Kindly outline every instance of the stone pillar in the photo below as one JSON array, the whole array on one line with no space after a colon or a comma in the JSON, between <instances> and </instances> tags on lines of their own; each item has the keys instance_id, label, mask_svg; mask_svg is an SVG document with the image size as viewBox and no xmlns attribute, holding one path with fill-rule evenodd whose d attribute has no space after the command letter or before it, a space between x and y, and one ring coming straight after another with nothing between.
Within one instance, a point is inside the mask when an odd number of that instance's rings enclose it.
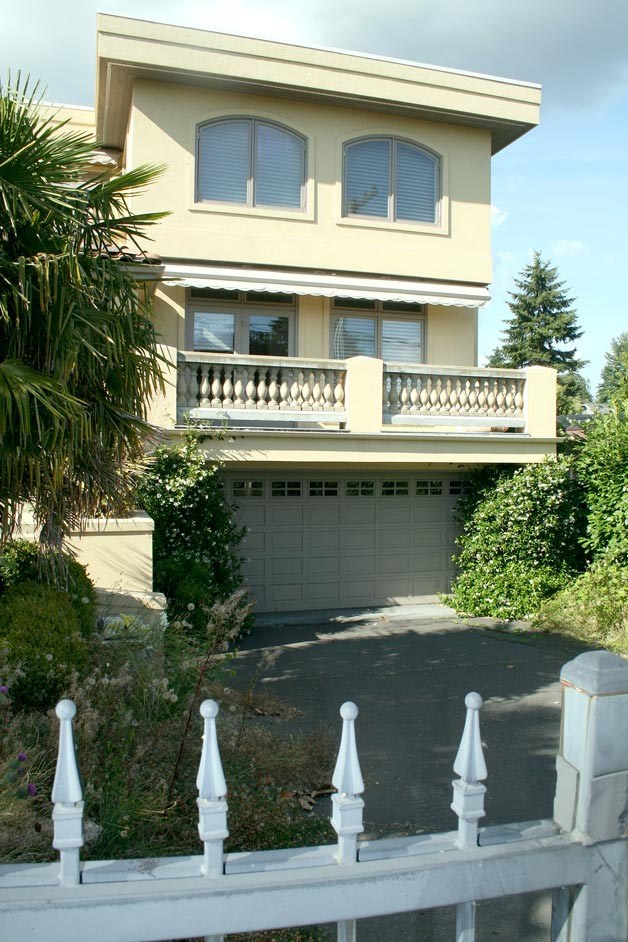
<instances>
[{"instance_id":1,"label":"stone pillar","mask_svg":"<svg viewBox=\"0 0 628 942\"><path fill-rule=\"evenodd\" d=\"M346 363L345 406L347 414L347 428L354 433L378 433L382 431L383 362L377 359L363 356L349 358Z\"/></svg>"},{"instance_id":2,"label":"stone pillar","mask_svg":"<svg viewBox=\"0 0 628 942\"><path fill-rule=\"evenodd\" d=\"M531 366L526 369L525 417L526 421L525 432L534 438L556 438L556 392L557 388L556 371L551 368L536 366Z\"/></svg>"},{"instance_id":3,"label":"stone pillar","mask_svg":"<svg viewBox=\"0 0 628 942\"><path fill-rule=\"evenodd\" d=\"M588 848L588 879L582 887L564 888L555 892L552 940L556 942L624 942L628 937L628 847L627 834L628 806L628 662L604 650L582 654L564 666L561 672L562 694L562 716L560 749L557 761L557 785L553 815L558 825Z\"/></svg>"}]
</instances>

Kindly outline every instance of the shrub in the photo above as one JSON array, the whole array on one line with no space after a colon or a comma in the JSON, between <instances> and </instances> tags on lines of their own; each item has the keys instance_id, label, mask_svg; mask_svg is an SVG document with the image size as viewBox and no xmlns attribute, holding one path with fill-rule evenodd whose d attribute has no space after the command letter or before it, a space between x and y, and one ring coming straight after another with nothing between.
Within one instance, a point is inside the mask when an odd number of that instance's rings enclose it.
<instances>
[{"instance_id":1,"label":"shrub","mask_svg":"<svg viewBox=\"0 0 628 942\"><path fill-rule=\"evenodd\" d=\"M93 630L96 616L96 598L93 585L84 567L68 553L47 553L37 544L29 540L16 540L5 543L0 549L0 599L8 588L26 582L52 583L60 592L65 592L78 618L81 631L85 637L89 637Z\"/></svg>"},{"instance_id":2,"label":"shrub","mask_svg":"<svg viewBox=\"0 0 628 942\"><path fill-rule=\"evenodd\" d=\"M155 521L153 546L155 569L155 588L164 592L175 615L190 621L198 632L204 632L207 619L204 611L216 602L228 598L241 584L240 561L237 549L245 531L233 522L235 506L226 501L218 475L219 466L209 461L201 449L197 437L190 435L183 445L158 449L141 483L139 497L143 507ZM190 614L188 606L195 606Z\"/></svg>"},{"instance_id":3,"label":"shrub","mask_svg":"<svg viewBox=\"0 0 628 942\"><path fill-rule=\"evenodd\" d=\"M561 589L569 582L570 574L566 571L556 571L553 567L546 565L530 568L529 564L512 561L502 565L499 559L485 569L471 569L462 572L455 583L453 604L457 611L479 617L484 616L507 619L524 618L536 612L546 599Z\"/></svg>"},{"instance_id":4,"label":"shrub","mask_svg":"<svg viewBox=\"0 0 628 942\"><path fill-rule=\"evenodd\" d=\"M7 666L14 676L10 689L11 699L17 709L49 709L68 687L74 674L80 674L85 670L88 660L87 643L81 632L79 618L67 595L52 587L31 581L25 581L7 588L0 600L0 643Z\"/></svg>"},{"instance_id":5,"label":"shrub","mask_svg":"<svg viewBox=\"0 0 628 942\"><path fill-rule=\"evenodd\" d=\"M604 560L594 564L587 572L579 576L560 592L544 604L534 621L534 626L547 631L554 631L571 635L588 642L601 645L624 654L628 653L628 567L616 562Z\"/></svg>"},{"instance_id":6,"label":"shrub","mask_svg":"<svg viewBox=\"0 0 628 942\"><path fill-rule=\"evenodd\" d=\"M456 557L459 573L452 590L452 604L457 610L466 614L513 618L525 617L536 611L541 602L564 586L584 565L584 554L579 542L584 532L584 511L581 489L572 476L572 463L566 458L518 468L513 474L483 475L475 494L461 504L463 531L458 541L460 552Z\"/></svg>"},{"instance_id":7,"label":"shrub","mask_svg":"<svg viewBox=\"0 0 628 942\"><path fill-rule=\"evenodd\" d=\"M628 564L628 403L623 410L615 403L608 415L600 415L586 425L586 439L577 460L577 470L584 489L588 508L588 519L584 543L595 559L609 555L618 560Z\"/></svg>"}]
</instances>

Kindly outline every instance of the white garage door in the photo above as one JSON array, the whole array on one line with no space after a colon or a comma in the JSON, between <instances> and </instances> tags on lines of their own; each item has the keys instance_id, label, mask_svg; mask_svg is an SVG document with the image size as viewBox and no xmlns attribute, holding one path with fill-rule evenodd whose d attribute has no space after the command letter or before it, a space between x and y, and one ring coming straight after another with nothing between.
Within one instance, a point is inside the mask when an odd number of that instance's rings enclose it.
<instances>
[{"instance_id":1,"label":"white garage door","mask_svg":"<svg viewBox=\"0 0 628 942\"><path fill-rule=\"evenodd\" d=\"M257 612L290 611L411 603L448 589L453 572L454 541L459 529L452 515L457 501L466 485L462 478L438 474L430 478L401 472L384 474L302 475L254 472L247 475L226 473L227 494L238 504L237 521L248 529L242 546L244 583L255 600Z\"/></svg>"}]
</instances>

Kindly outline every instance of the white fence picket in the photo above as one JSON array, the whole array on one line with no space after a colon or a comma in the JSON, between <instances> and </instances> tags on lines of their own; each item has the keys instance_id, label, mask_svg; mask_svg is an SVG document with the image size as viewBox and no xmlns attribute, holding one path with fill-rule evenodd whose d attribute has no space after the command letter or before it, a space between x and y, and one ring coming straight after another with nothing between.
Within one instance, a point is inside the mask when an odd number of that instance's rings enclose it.
<instances>
[{"instance_id":1,"label":"white fence picket","mask_svg":"<svg viewBox=\"0 0 628 942\"><path fill-rule=\"evenodd\" d=\"M453 782L453 801L451 807L458 816L458 829L457 846L462 849L470 849L478 846L478 819L484 816L484 796L487 790L480 782L488 776L483 753L480 731L479 712L482 705L482 697L473 691L466 696L465 703L467 710L463 734L453 768L460 778ZM474 899L458 904L456 915L456 942L475 942L476 903Z\"/></svg>"},{"instance_id":2,"label":"white fence picket","mask_svg":"<svg viewBox=\"0 0 628 942\"><path fill-rule=\"evenodd\" d=\"M364 791L364 783L361 772L355 734L355 722L359 711L355 704L349 701L342 705L340 712L343 722L340 747L331 783L338 790L332 797L332 824L338 836L337 860L341 866L357 864L358 854L357 836L363 831L363 815L364 801L359 797ZM356 920L346 920L337 923L337 942L356 942Z\"/></svg>"},{"instance_id":3,"label":"white fence picket","mask_svg":"<svg viewBox=\"0 0 628 942\"><path fill-rule=\"evenodd\" d=\"M61 700L56 707L56 714L60 722L58 754L54 781L52 790L54 834L53 847L59 851L60 859L59 882L62 886L71 886L80 884L80 848L84 845L83 828L83 814L84 808L82 787L76 756L72 724L76 711L76 705L71 700Z\"/></svg>"}]
</instances>

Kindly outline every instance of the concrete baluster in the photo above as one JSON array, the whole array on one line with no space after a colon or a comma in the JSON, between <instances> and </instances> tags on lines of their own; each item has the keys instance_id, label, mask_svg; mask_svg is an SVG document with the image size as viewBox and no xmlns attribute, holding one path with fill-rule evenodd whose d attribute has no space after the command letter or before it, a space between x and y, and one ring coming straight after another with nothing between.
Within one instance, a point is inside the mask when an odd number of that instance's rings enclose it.
<instances>
[{"instance_id":1,"label":"concrete baluster","mask_svg":"<svg viewBox=\"0 0 628 942\"><path fill-rule=\"evenodd\" d=\"M464 730L454 765L454 771L460 778L453 781L453 801L450 808L458 815L458 834L456 845L463 850L469 850L478 846L478 819L484 815L484 796L487 788L480 783L488 776L483 753L480 731L479 712L482 705L482 698L478 693L472 692L465 697L466 715ZM456 942L475 942L475 921L476 901L470 900L457 905Z\"/></svg>"},{"instance_id":2,"label":"concrete baluster","mask_svg":"<svg viewBox=\"0 0 628 942\"><path fill-rule=\"evenodd\" d=\"M82 788L75 750L72 725L72 721L76 713L76 706L71 700L62 700L57 705L55 712L60 721L58 755L52 792L54 833L53 846L60 854L59 883L63 886L75 886L80 884L80 849L84 844L83 829L83 816L84 806Z\"/></svg>"}]
</instances>

